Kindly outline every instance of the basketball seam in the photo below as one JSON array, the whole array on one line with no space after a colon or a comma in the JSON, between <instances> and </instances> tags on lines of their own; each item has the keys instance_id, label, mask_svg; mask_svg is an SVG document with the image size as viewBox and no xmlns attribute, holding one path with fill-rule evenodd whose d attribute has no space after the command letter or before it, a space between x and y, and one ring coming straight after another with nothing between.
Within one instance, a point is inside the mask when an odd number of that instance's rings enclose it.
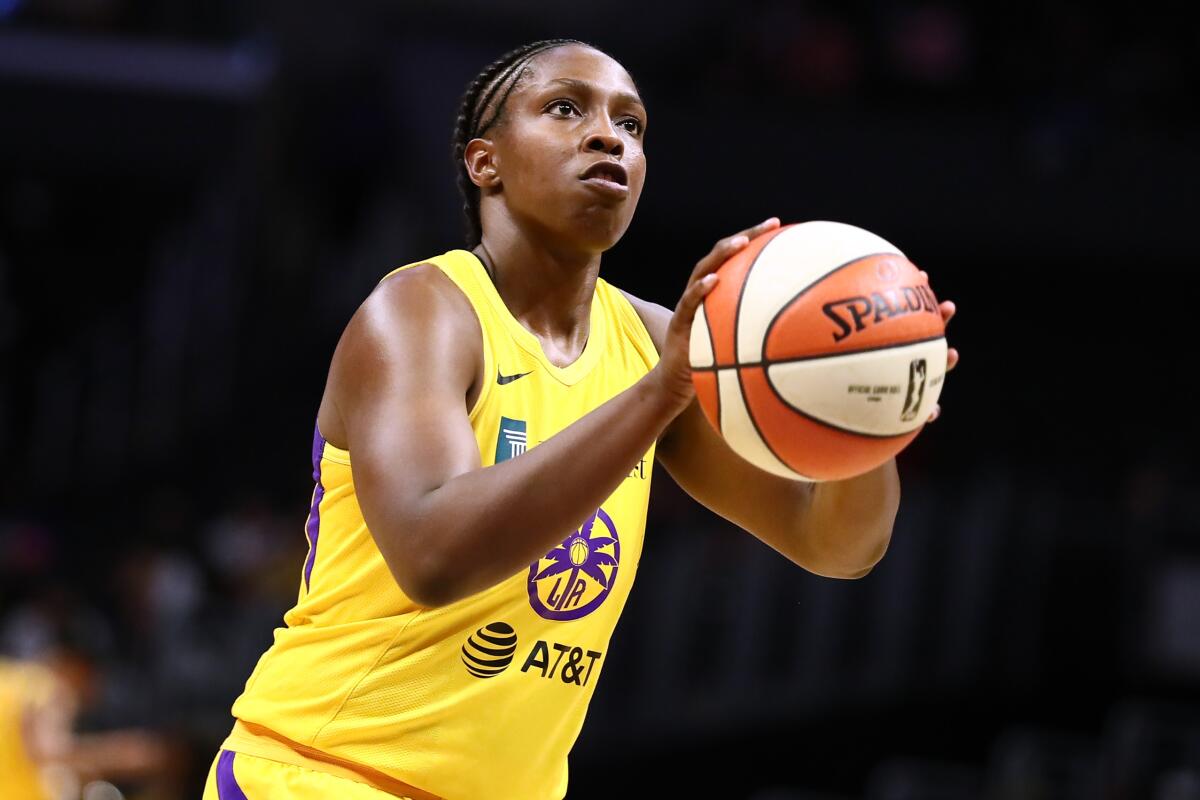
<instances>
[{"instance_id":1,"label":"basketball seam","mask_svg":"<svg viewBox=\"0 0 1200 800\"><path fill-rule=\"evenodd\" d=\"M740 363L733 367L724 366L702 367L692 367L693 371L702 372L716 371L723 369L746 367L768 367L779 364L787 364L853 355L911 346L945 339L945 334L936 336L883 345L862 348L837 352L780 359L767 359L757 362Z\"/></svg>"},{"instance_id":2,"label":"basketball seam","mask_svg":"<svg viewBox=\"0 0 1200 800\"><path fill-rule=\"evenodd\" d=\"M778 390L773 381L768 370L764 367L763 372L768 386L779 400L794 411L813 422L831 429L857 436L882 440L895 439L907 436L920 429L925 423L923 422L912 430L896 434L876 434L853 430L818 418L794 405Z\"/></svg>"},{"instance_id":3,"label":"basketball seam","mask_svg":"<svg viewBox=\"0 0 1200 800\"><path fill-rule=\"evenodd\" d=\"M740 316L744 294L754 268L763 254L770 245L786 228L780 228L760 249L744 275L739 291L738 300L735 309L733 332L733 343L734 367L738 382L738 390L743 407L760 440L770 453L776 458L778 462L797 475L804 475L783 459L764 435L755 417L745 392L741 366L737 363L740 328ZM718 398L720 390L718 373ZM764 336L764 353L766 339Z\"/></svg>"},{"instance_id":4,"label":"basketball seam","mask_svg":"<svg viewBox=\"0 0 1200 800\"><path fill-rule=\"evenodd\" d=\"M715 370L717 361L716 356L715 339L708 316L707 312L702 303L703 318L708 336L709 340L710 350L713 355L713 369ZM721 403L719 381L717 377L716 396L716 426L719 433L723 433L723 427L721 417ZM736 356L736 323L735 325L735 358ZM707 371L708 368L703 368L698 371Z\"/></svg>"},{"instance_id":5,"label":"basketball seam","mask_svg":"<svg viewBox=\"0 0 1200 800\"><path fill-rule=\"evenodd\" d=\"M772 444L763 433L754 415L746 394L741 369L737 368L738 389L742 404L747 416L751 422L760 440L766 448L777 460L782 465L795 474L809 480L813 480L795 468L776 451ZM769 385L769 376L767 380Z\"/></svg>"},{"instance_id":6,"label":"basketball seam","mask_svg":"<svg viewBox=\"0 0 1200 800\"><path fill-rule=\"evenodd\" d=\"M765 356L767 342L769 341L772 330L783 313L805 294L822 282L837 272L849 267L866 259L884 255L901 255L897 253L879 252L860 256L836 267L807 284L780 307L772 318L762 336L763 352Z\"/></svg>"},{"instance_id":7,"label":"basketball seam","mask_svg":"<svg viewBox=\"0 0 1200 800\"><path fill-rule=\"evenodd\" d=\"M735 307L734 321L732 334L733 338L733 366L737 366L739 359L740 316L746 287L748 284L754 268L765 251L778 236L791 226L786 226L778 229L772 234L770 239L762 246L747 269L739 288L737 303ZM765 352L766 335L763 336L763 347ZM714 366L717 362L716 353L714 348Z\"/></svg>"}]
</instances>

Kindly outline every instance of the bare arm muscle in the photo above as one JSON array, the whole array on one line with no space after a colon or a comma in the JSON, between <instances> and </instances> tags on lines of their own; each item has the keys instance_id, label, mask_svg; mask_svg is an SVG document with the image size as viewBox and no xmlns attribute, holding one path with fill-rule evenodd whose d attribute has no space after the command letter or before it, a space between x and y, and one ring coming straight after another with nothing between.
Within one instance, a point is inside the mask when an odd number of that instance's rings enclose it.
<instances>
[{"instance_id":1,"label":"bare arm muscle","mask_svg":"<svg viewBox=\"0 0 1200 800\"><path fill-rule=\"evenodd\" d=\"M864 576L881 557L886 548L899 499L899 485L893 460L868 474L850 480L817 484L789 480L763 471L736 454L706 420L695 399L665 430L657 451L659 460L680 486L697 501L752 534L800 566L823 576L850 578ZM657 347L662 348L671 314L666 308L626 295L642 319Z\"/></svg>"},{"instance_id":2,"label":"bare arm muscle","mask_svg":"<svg viewBox=\"0 0 1200 800\"><path fill-rule=\"evenodd\" d=\"M653 373L520 457L483 469L464 399L479 372L482 356L479 324L463 294L433 266L419 266L395 276L382 284L355 314L336 350L330 373L332 399L345 430L362 514L399 586L417 603L440 606L492 586L516 573L559 542L566 531L579 525L624 480L629 464L641 457L680 408ZM521 507L523 515L498 515L496 508ZM586 442L590 458L576 458Z\"/></svg>"}]
</instances>

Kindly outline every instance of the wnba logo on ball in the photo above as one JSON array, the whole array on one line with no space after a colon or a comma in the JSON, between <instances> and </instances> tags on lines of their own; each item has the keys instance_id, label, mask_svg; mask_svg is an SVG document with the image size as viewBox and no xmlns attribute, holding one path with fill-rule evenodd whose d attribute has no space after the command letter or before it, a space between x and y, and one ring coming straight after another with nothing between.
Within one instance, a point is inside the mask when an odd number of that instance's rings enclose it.
<instances>
[{"instance_id":1,"label":"wnba logo on ball","mask_svg":"<svg viewBox=\"0 0 1200 800\"><path fill-rule=\"evenodd\" d=\"M470 674L479 678L489 678L500 674L511 664L517 645L517 637L513 628L505 622L494 622L470 635L462 648L462 661Z\"/></svg>"},{"instance_id":2,"label":"wnba logo on ball","mask_svg":"<svg viewBox=\"0 0 1200 800\"><path fill-rule=\"evenodd\" d=\"M905 403L901 415L901 421L910 421L916 419L923 399L926 385L926 359L915 359L910 363L908 388Z\"/></svg>"},{"instance_id":3,"label":"wnba logo on ball","mask_svg":"<svg viewBox=\"0 0 1200 800\"><path fill-rule=\"evenodd\" d=\"M559 621L578 619L592 612L604 602L616 580L620 557L620 545L617 530L610 516L602 509L598 509L578 530L567 536L561 544L529 567L528 592L532 608L543 618Z\"/></svg>"}]
</instances>

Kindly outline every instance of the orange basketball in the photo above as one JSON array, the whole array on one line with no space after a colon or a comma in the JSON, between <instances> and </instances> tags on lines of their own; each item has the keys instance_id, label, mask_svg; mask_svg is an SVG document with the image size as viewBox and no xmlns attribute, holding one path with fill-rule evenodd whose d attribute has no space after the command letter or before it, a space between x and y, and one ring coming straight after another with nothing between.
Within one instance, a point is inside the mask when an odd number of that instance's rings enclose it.
<instances>
[{"instance_id":1,"label":"orange basketball","mask_svg":"<svg viewBox=\"0 0 1200 800\"><path fill-rule=\"evenodd\" d=\"M757 238L718 269L720 279L697 312L691 332L690 355L693 379L704 414L735 452L764 470L789 478L813 481L844 479L874 469L899 452L915 438L935 406L944 380L947 348L937 300L917 268L896 247L867 230L837 222L817 221L784 226Z\"/></svg>"}]
</instances>

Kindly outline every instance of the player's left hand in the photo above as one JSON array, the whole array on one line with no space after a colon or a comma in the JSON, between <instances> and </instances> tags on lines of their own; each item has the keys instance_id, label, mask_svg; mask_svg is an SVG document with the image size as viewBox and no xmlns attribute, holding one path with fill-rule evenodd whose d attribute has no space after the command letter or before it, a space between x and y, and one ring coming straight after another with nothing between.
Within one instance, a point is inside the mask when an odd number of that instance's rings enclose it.
<instances>
[{"instance_id":1,"label":"player's left hand","mask_svg":"<svg viewBox=\"0 0 1200 800\"><path fill-rule=\"evenodd\" d=\"M943 319L944 326L948 326L949 322L955 315L957 310L954 302L948 300L939 302L939 309ZM959 360L959 354L957 349L950 347L947 352L947 362L946 369L947 373L955 367ZM927 422L933 422L941 415L941 405L937 403ZM928 281L928 274L921 270L921 275Z\"/></svg>"}]
</instances>

